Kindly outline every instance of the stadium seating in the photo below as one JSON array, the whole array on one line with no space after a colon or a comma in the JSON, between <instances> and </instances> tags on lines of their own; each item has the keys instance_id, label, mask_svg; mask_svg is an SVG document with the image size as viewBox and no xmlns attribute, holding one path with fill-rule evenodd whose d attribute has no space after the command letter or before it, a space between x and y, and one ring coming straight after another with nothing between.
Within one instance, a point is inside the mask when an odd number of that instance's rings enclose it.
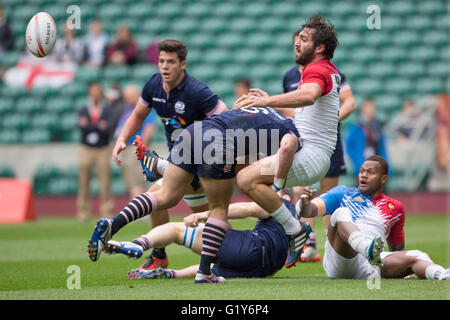
<instances>
[{"instance_id":1,"label":"stadium seating","mask_svg":"<svg viewBox=\"0 0 450 320\"><path fill-rule=\"evenodd\" d=\"M193 1L181 0L165 1L149 0L77 0L82 12L81 29L76 31L78 36L85 35L93 18L101 19L105 30L112 40L120 24L128 24L142 52L154 39L177 38L188 44L188 72L209 85L230 106L234 100L234 80L245 77L251 78L253 84L273 94L280 93L282 76L293 64L292 33L302 25L307 17L318 12L327 17L336 27L340 43L333 61L347 77L359 104L367 96L373 97L378 105L380 118L387 120L400 110L402 102L406 99L417 99L431 93L449 91L450 84L448 66L448 30L450 23L446 0L422 1L377 1L382 13L380 30L369 30L366 24L368 3L355 0L332 2L321 0L307 2L266 0L257 2L237 0L224 1L214 0ZM105 85L115 82L123 84L131 82L142 84L157 70L156 66L140 61L136 66L109 66L99 69L78 67L74 82L57 91L35 90L28 92L22 88L9 88L0 82L0 144L22 143L77 142L79 137L76 127L76 112L85 101L88 83L98 81ZM4 0L5 12L16 38L15 50L4 54L0 60L0 67L10 67L16 64L24 47L24 32L30 16L39 11L47 11L54 17L59 30L67 16L66 9L73 1L27 0L20 1ZM63 190L72 190L68 183L55 182L52 188ZM154 141L164 141L165 137L159 130Z\"/></svg>"}]
</instances>

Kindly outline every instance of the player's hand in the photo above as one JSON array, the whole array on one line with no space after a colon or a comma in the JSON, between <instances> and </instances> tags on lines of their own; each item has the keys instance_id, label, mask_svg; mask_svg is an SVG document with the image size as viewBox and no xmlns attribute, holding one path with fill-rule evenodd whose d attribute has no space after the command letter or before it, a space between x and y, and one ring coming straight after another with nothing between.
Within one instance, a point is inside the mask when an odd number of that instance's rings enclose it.
<instances>
[{"instance_id":1,"label":"player's hand","mask_svg":"<svg viewBox=\"0 0 450 320\"><path fill-rule=\"evenodd\" d=\"M188 227L196 227L198 226L198 222L199 220L198 215L194 214L191 214L184 218L184 224Z\"/></svg>"},{"instance_id":2,"label":"player's hand","mask_svg":"<svg viewBox=\"0 0 450 320\"><path fill-rule=\"evenodd\" d=\"M316 195L317 191L316 189L312 189L309 185L308 187L305 187L302 192L300 197L301 205L302 207L309 204L313 197Z\"/></svg>"},{"instance_id":3,"label":"player's hand","mask_svg":"<svg viewBox=\"0 0 450 320\"><path fill-rule=\"evenodd\" d=\"M122 151L126 148L126 144L123 140L119 139L116 143L112 151L112 156L113 160L116 164L120 166L121 165L121 161L117 158L121 151Z\"/></svg>"},{"instance_id":4,"label":"player's hand","mask_svg":"<svg viewBox=\"0 0 450 320\"><path fill-rule=\"evenodd\" d=\"M266 97L270 95L266 92L260 89L256 88L251 88L249 91L248 95L258 96L261 97Z\"/></svg>"},{"instance_id":5,"label":"player's hand","mask_svg":"<svg viewBox=\"0 0 450 320\"><path fill-rule=\"evenodd\" d=\"M234 104L233 109L242 108L259 107L263 107L267 105L266 100L266 96L265 96L243 95L244 99L236 101L235 106Z\"/></svg>"}]
</instances>

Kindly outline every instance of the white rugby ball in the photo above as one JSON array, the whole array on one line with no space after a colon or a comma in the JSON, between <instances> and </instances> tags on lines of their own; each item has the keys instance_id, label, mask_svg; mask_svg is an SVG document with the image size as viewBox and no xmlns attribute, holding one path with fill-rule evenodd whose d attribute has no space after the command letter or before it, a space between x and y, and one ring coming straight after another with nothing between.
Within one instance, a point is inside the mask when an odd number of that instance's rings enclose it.
<instances>
[{"instance_id":1,"label":"white rugby ball","mask_svg":"<svg viewBox=\"0 0 450 320\"><path fill-rule=\"evenodd\" d=\"M51 53L56 41L57 32L55 23L52 17L48 13L44 12L39 12L32 17L28 24L26 31L26 43L28 48L31 53L37 57L41 58L46 56Z\"/></svg>"}]
</instances>

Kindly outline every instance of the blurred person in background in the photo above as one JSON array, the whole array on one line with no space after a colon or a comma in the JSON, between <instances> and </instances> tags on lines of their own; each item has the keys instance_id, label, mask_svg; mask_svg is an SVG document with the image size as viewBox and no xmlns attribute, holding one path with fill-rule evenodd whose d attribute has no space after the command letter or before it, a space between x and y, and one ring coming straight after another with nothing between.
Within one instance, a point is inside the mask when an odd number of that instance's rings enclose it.
<instances>
[{"instance_id":1,"label":"blurred person in background","mask_svg":"<svg viewBox=\"0 0 450 320\"><path fill-rule=\"evenodd\" d=\"M115 65L134 65L137 61L138 47L132 36L130 29L126 26L122 26L118 29L115 42L114 42L107 47L107 55L108 63Z\"/></svg>"},{"instance_id":2,"label":"blurred person in background","mask_svg":"<svg viewBox=\"0 0 450 320\"><path fill-rule=\"evenodd\" d=\"M106 89L105 96L112 113L111 121L111 125L110 127L114 135L116 129L125 108L122 95L121 88L119 83L113 83Z\"/></svg>"},{"instance_id":3,"label":"blurred person in background","mask_svg":"<svg viewBox=\"0 0 450 320\"><path fill-rule=\"evenodd\" d=\"M78 209L77 214L77 220L82 221L87 220L91 214L90 209L90 184L93 168L96 167L100 188L100 215L103 217L112 217L114 202L111 190L111 167L110 154L111 150L110 145L111 136L110 121L111 114L103 98L102 86L98 83L92 83L88 88L89 102L78 112L78 126L81 132L81 139L79 149L79 185L77 205Z\"/></svg>"},{"instance_id":4,"label":"blurred person in background","mask_svg":"<svg viewBox=\"0 0 450 320\"><path fill-rule=\"evenodd\" d=\"M348 117L356 108L356 103L351 88L346 79L345 75L338 69L339 74L341 78L339 97L341 103L339 111L339 120L336 146L331 158L330 168L324 177L320 180L320 193L321 195L339 184L339 176L346 173L346 167L344 159L344 153L341 140L340 127L340 122ZM315 224L315 219L301 218L305 221L309 223L313 230L305 246L304 251L301 257L301 261L306 262L315 262L320 261L321 257L320 253L316 248L316 242L314 230ZM297 64L286 72L283 78L283 89L284 93L290 92L298 89L304 67L305 66ZM293 188L293 199L295 203L300 197L304 187L298 186ZM298 54L294 45L298 39L301 28L292 35L294 54L295 52L296 58ZM329 216L324 216L324 231L328 230Z\"/></svg>"},{"instance_id":5,"label":"blurred person in background","mask_svg":"<svg viewBox=\"0 0 450 320\"><path fill-rule=\"evenodd\" d=\"M73 63L78 65L82 63L84 56L84 42L76 37L75 33L75 29L70 28L64 23L63 30L63 36L56 40L55 46L51 54L52 59L58 62L65 63Z\"/></svg>"},{"instance_id":6,"label":"blurred person in background","mask_svg":"<svg viewBox=\"0 0 450 320\"><path fill-rule=\"evenodd\" d=\"M348 128L348 135L346 141L346 151L350 158L353 164L353 173L356 179L359 173L359 169L363 164L365 159L373 155L379 155L388 161L386 145L385 141L386 141L383 131L383 124L376 117L376 104L372 98L367 98L362 104L359 118L356 123L350 124Z\"/></svg>"},{"instance_id":7,"label":"blurred person in background","mask_svg":"<svg viewBox=\"0 0 450 320\"><path fill-rule=\"evenodd\" d=\"M0 4L0 58L4 51L8 51L13 49L14 47L14 36L8 23L4 15L4 8L2 4Z\"/></svg>"},{"instance_id":8,"label":"blurred person in background","mask_svg":"<svg viewBox=\"0 0 450 320\"><path fill-rule=\"evenodd\" d=\"M252 80L248 79L243 78L245 79L240 79L235 82L235 97L238 98L246 94L248 94L251 87L251 81Z\"/></svg>"},{"instance_id":9,"label":"blurred person in background","mask_svg":"<svg viewBox=\"0 0 450 320\"><path fill-rule=\"evenodd\" d=\"M122 152L122 163L121 167L122 177L127 189L130 199L134 198L140 194L145 192L149 187L148 182L144 180L142 173L142 169L136 165L136 156L133 144L136 135L142 136L144 142L149 145L156 130L156 116L155 112L151 112L149 116L146 117L136 134L131 137L126 143L126 148ZM115 140L119 137L122 130L125 124L132 113L140 97L141 92L138 86L134 85L127 85L123 90L123 101L124 107L121 116L115 129ZM108 163L110 160L108 157Z\"/></svg>"},{"instance_id":10,"label":"blurred person in background","mask_svg":"<svg viewBox=\"0 0 450 320\"><path fill-rule=\"evenodd\" d=\"M438 168L450 174L450 94L444 94L439 97L438 104L436 111L436 119L437 123L436 132L436 139L437 161Z\"/></svg>"},{"instance_id":11,"label":"blurred person in background","mask_svg":"<svg viewBox=\"0 0 450 320\"><path fill-rule=\"evenodd\" d=\"M106 50L108 42L108 37L102 29L102 24L100 20L95 20L91 23L89 32L85 38L85 64L92 67L100 67L104 65L106 61Z\"/></svg>"},{"instance_id":12,"label":"blurred person in background","mask_svg":"<svg viewBox=\"0 0 450 320\"><path fill-rule=\"evenodd\" d=\"M406 142L409 138L413 130L416 125L419 115L419 111L418 111L414 102L410 100L406 100L403 104L402 109L398 116L393 119L396 123L397 130L396 128L397 141L401 143Z\"/></svg>"},{"instance_id":13,"label":"blurred person in background","mask_svg":"<svg viewBox=\"0 0 450 320\"><path fill-rule=\"evenodd\" d=\"M158 43L161 41L158 39L156 39L150 43L144 51L144 55L146 62L151 64L158 65Z\"/></svg>"}]
</instances>

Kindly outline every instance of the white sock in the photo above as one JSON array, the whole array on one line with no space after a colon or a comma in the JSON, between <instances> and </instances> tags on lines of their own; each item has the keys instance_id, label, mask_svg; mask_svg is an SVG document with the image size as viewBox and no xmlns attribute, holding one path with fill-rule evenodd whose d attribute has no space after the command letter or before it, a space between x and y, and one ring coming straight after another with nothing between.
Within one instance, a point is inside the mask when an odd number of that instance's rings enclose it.
<instances>
[{"instance_id":1,"label":"white sock","mask_svg":"<svg viewBox=\"0 0 450 320\"><path fill-rule=\"evenodd\" d=\"M353 231L348 238L348 242L351 247L357 252L361 254L365 257L366 257L366 253L365 251L366 247L370 246L371 243L373 239L368 237L365 235L360 231Z\"/></svg>"},{"instance_id":2,"label":"white sock","mask_svg":"<svg viewBox=\"0 0 450 320\"><path fill-rule=\"evenodd\" d=\"M286 207L284 203L283 203L281 207L271 214L271 216L277 220L283 227L284 228L287 235L294 235L300 232L301 228L301 226L299 220L295 219L288 208Z\"/></svg>"},{"instance_id":3,"label":"white sock","mask_svg":"<svg viewBox=\"0 0 450 320\"><path fill-rule=\"evenodd\" d=\"M426 279L433 280L439 280L439 276L446 270L441 266L436 264L431 264L433 265L429 265L425 270L425 273Z\"/></svg>"},{"instance_id":4,"label":"white sock","mask_svg":"<svg viewBox=\"0 0 450 320\"><path fill-rule=\"evenodd\" d=\"M159 173L159 174L163 175L166 167L167 167L167 166L169 162L166 160L162 159L158 159L157 164L157 170Z\"/></svg>"}]
</instances>

